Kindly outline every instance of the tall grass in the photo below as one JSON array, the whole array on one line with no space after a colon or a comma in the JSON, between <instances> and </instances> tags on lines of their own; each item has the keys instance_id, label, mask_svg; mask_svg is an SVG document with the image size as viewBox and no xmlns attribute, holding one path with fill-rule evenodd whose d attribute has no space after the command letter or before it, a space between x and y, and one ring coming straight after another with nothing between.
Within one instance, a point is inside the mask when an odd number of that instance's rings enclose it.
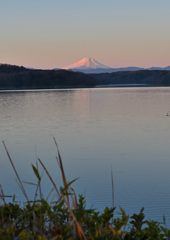
<instances>
[{"instance_id":1,"label":"tall grass","mask_svg":"<svg viewBox=\"0 0 170 240\"><path fill-rule=\"evenodd\" d=\"M165 219L163 225L152 220L145 220L143 207L138 214L133 214L130 218L121 207L120 209L120 216L114 219L114 213L115 209L114 202L114 190L113 173L111 170L112 194L113 206L110 208L106 207L102 213L93 209L86 209L86 204L84 196L82 195L77 196L74 190L71 186L76 179L68 183L65 173L62 160L56 140L54 139L57 151L57 155L56 159L60 169L63 183L62 187L58 188L46 167L39 158L35 165L32 164L32 169L37 180L35 195L33 200L29 199L25 189L4 141L3 144L12 167L15 173L20 188L25 197L26 202L22 207L14 200L10 203L6 202L4 192L0 184L0 197L3 203L0 207L0 239L35 239L39 240L52 239L87 239L91 240L100 239L165 239L170 239L170 230L167 229ZM41 182L42 176L39 171L39 163L49 179L56 194L56 198L51 202L47 199L43 198ZM39 191L39 198L37 201L37 193Z\"/></svg>"}]
</instances>

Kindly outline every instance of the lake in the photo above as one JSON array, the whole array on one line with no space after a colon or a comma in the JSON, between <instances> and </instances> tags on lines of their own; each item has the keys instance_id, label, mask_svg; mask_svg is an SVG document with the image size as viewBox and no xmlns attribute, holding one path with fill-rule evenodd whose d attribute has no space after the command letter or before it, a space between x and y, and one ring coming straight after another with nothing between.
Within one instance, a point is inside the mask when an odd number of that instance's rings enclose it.
<instances>
[{"instance_id":1,"label":"lake","mask_svg":"<svg viewBox=\"0 0 170 240\"><path fill-rule=\"evenodd\" d=\"M114 186L114 202L118 213L120 205L128 214L136 213L144 206L146 218L162 221L163 213L166 217L168 227L170 227L170 117L165 115L170 112L170 88L160 87L128 87L126 88L110 88L76 89L33 91L20 91L0 92L0 182L6 196L15 194L18 201L25 200L17 184L15 175L7 157L2 141L6 143L8 150L20 176L23 181L37 183L31 167L31 163L35 164L37 157L41 159L59 186L61 185L61 176L56 159L57 151L53 139L53 135L58 143L67 178L70 181L78 177L80 178L72 185L76 192L84 194L87 201L87 207L92 207L102 211L105 206L112 206L111 168L113 170ZM44 173L42 190L45 198L53 187L50 183ZM25 183L25 187L30 198L34 197L35 187Z\"/></svg>"}]
</instances>

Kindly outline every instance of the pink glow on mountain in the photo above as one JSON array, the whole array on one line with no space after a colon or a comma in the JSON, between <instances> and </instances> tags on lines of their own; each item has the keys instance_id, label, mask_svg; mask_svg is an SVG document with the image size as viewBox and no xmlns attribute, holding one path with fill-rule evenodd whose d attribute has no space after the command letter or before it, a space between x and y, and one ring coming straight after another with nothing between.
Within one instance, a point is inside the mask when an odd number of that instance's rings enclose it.
<instances>
[{"instance_id":1,"label":"pink glow on mountain","mask_svg":"<svg viewBox=\"0 0 170 240\"><path fill-rule=\"evenodd\" d=\"M90 69L104 68L108 68L108 67L92 58L83 58L83 59L71 65L64 67L62 68L65 69L85 69L92 68Z\"/></svg>"}]
</instances>

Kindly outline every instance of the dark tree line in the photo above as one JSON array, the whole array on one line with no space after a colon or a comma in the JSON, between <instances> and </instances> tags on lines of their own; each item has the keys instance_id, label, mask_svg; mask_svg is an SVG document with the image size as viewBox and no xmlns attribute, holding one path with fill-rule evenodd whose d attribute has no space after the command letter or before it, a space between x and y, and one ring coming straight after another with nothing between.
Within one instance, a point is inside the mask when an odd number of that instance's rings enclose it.
<instances>
[{"instance_id":1,"label":"dark tree line","mask_svg":"<svg viewBox=\"0 0 170 240\"><path fill-rule=\"evenodd\" d=\"M76 72L64 70L33 70L22 67L4 64L0 64L0 89L34 89L41 88L39 89L50 88L65 88L69 87L70 88L74 87L74 88L78 87L82 88L83 87L93 87L97 85L118 84L144 84L152 86L170 86L170 71L160 70L149 70L127 71L115 72L111 73L89 74L85 74L80 72Z\"/></svg>"},{"instance_id":2,"label":"dark tree line","mask_svg":"<svg viewBox=\"0 0 170 240\"><path fill-rule=\"evenodd\" d=\"M32 70L21 67L6 65L1 65L0 68L0 89L23 89L50 88L71 87L93 87L94 85L94 79L86 74L63 70Z\"/></svg>"}]
</instances>

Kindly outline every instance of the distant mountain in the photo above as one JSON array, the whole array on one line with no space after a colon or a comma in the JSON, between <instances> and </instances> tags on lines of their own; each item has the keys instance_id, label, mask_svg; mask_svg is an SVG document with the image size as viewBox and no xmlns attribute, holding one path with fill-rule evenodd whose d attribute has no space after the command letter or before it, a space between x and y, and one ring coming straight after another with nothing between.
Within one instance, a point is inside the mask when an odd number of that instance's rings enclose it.
<instances>
[{"instance_id":1,"label":"distant mountain","mask_svg":"<svg viewBox=\"0 0 170 240\"><path fill-rule=\"evenodd\" d=\"M170 66L168 66L164 68L161 69L164 70L170 71Z\"/></svg>"},{"instance_id":2,"label":"distant mountain","mask_svg":"<svg viewBox=\"0 0 170 240\"><path fill-rule=\"evenodd\" d=\"M147 68L147 70L163 70L163 68L159 67L150 67L152 68Z\"/></svg>"},{"instance_id":3,"label":"distant mountain","mask_svg":"<svg viewBox=\"0 0 170 240\"><path fill-rule=\"evenodd\" d=\"M96 68L92 69L94 68L80 69L69 69L75 72L82 72L86 74L93 74L108 73L116 72L127 71L133 71L144 70L144 68L134 67L129 67L125 68L98 68L94 69Z\"/></svg>"},{"instance_id":4,"label":"distant mountain","mask_svg":"<svg viewBox=\"0 0 170 240\"><path fill-rule=\"evenodd\" d=\"M136 67L118 68L112 68L108 67L105 65L99 62L93 58L88 58L86 57L75 63L68 66L63 67L62 69L71 70L75 72L82 72L87 74L92 73L96 74L101 73L109 73L121 71L133 71L142 70L143 68ZM58 70L58 68L54 68L53 70Z\"/></svg>"},{"instance_id":5,"label":"distant mountain","mask_svg":"<svg viewBox=\"0 0 170 240\"><path fill-rule=\"evenodd\" d=\"M133 71L144 70L144 68L137 67L133 66L129 67L125 67L117 68L112 68L113 72L126 71Z\"/></svg>"},{"instance_id":6,"label":"distant mountain","mask_svg":"<svg viewBox=\"0 0 170 240\"><path fill-rule=\"evenodd\" d=\"M170 66L166 66L168 67L162 67L164 68L158 67L153 67L147 69L149 70L163 70L170 71Z\"/></svg>"},{"instance_id":7,"label":"distant mountain","mask_svg":"<svg viewBox=\"0 0 170 240\"><path fill-rule=\"evenodd\" d=\"M94 59L95 58L86 57L75 63L64 67L61 69L70 70L71 70L75 72L82 72L87 74L90 73L103 73L112 72L112 68L110 68ZM57 68L56 68L53 70L57 70Z\"/></svg>"},{"instance_id":8,"label":"distant mountain","mask_svg":"<svg viewBox=\"0 0 170 240\"><path fill-rule=\"evenodd\" d=\"M165 70L170 71L170 66L165 67L163 68L159 67L143 68L132 66L128 67L112 68L108 67L105 65L99 62L92 58L87 58L87 57L75 63L68 66L63 67L62 69L71 70L75 72L82 72L87 74L91 74L108 73L126 71L130 71L147 70ZM58 70L58 68L54 68L53 70Z\"/></svg>"},{"instance_id":9,"label":"distant mountain","mask_svg":"<svg viewBox=\"0 0 170 240\"><path fill-rule=\"evenodd\" d=\"M98 69L104 68L104 69L108 68L108 67L92 58L83 58L83 59L71 65L63 67L63 69L68 69L66 70L70 69L74 70L75 69L85 69L83 70L88 69L96 69L100 68Z\"/></svg>"}]
</instances>

